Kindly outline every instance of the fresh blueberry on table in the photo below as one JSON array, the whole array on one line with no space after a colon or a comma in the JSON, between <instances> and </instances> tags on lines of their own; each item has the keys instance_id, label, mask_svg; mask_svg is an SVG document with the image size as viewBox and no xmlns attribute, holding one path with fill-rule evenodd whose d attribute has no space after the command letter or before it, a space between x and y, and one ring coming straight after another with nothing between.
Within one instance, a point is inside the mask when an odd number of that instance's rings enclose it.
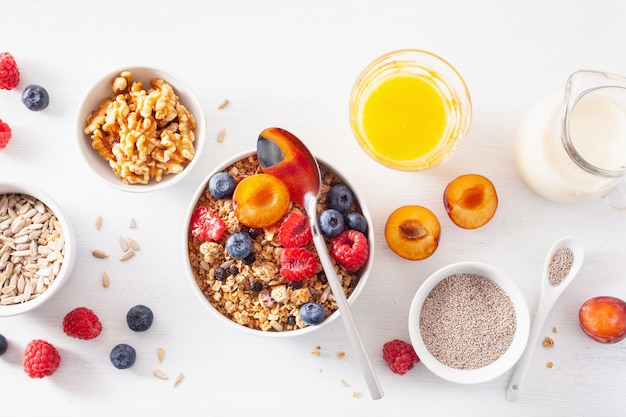
<instances>
[{"instance_id":1,"label":"fresh blueberry on table","mask_svg":"<svg viewBox=\"0 0 626 417\"><path fill-rule=\"evenodd\" d=\"M352 206L354 200L354 196L352 190L345 184L336 184L329 189L326 196L326 206L330 208L335 209L342 213L348 211Z\"/></svg>"},{"instance_id":2,"label":"fresh blueberry on table","mask_svg":"<svg viewBox=\"0 0 626 417\"><path fill-rule=\"evenodd\" d=\"M28 85L24 90L22 94L22 101L25 106L30 110L35 111L40 111L44 109L48 106L49 102L49 96L47 90L43 87L39 85Z\"/></svg>"},{"instance_id":3,"label":"fresh blueberry on table","mask_svg":"<svg viewBox=\"0 0 626 417\"><path fill-rule=\"evenodd\" d=\"M126 369L132 367L135 362L136 357L136 353L135 349L131 346L127 344L122 343L117 345L111 350L110 355L110 360L114 367L118 369Z\"/></svg>"},{"instance_id":4,"label":"fresh blueberry on table","mask_svg":"<svg viewBox=\"0 0 626 417\"><path fill-rule=\"evenodd\" d=\"M300 316L303 322L308 325L315 325L320 324L324 320L325 316L325 310L324 306L318 303L314 302L309 302L302 305L300 309Z\"/></svg>"},{"instance_id":5,"label":"fresh blueberry on table","mask_svg":"<svg viewBox=\"0 0 626 417\"><path fill-rule=\"evenodd\" d=\"M148 330L151 326L153 321L153 314L152 310L148 307L143 305L136 305L129 309L126 317L127 323L130 329L134 331L139 332Z\"/></svg>"},{"instance_id":6,"label":"fresh blueberry on table","mask_svg":"<svg viewBox=\"0 0 626 417\"><path fill-rule=\"evenodd\" d=\"M8 342L5 336L1 334L0 335L0 356L4 354L7 350L8 346Z\"/></svg>"},{"instance_id":7,"label":"fresh blueberry on table","mask_svg":"<svg viewBox=\"0 0 626 417\"><path fill-rule=\"evenodd\" d=\"M327 237L332 238L338 236L344 229L344 219L342 215L338 210L334 209L325 209L319 216L318 220L320 229L323 235Z\"/></svg>"}]
</instances>

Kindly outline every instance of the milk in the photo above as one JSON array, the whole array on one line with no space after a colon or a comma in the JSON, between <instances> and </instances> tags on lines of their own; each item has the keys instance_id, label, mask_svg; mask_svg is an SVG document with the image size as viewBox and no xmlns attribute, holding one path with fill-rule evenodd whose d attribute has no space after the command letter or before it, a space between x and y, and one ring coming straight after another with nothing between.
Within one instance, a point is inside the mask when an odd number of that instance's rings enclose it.
<instances>
[{"instance_id":1,"label":"milk","mask_svg":"<svg viewBox=\"0 0 626 417\"><path fill-rule=\"evenodd\" d=\"M560 203L571 203L606 195L621 182L622 177L607 178L587 172L573 161L564 148L561 137L563 114L563 93L559 92L545 97L532 107L525 116L518 130L515 145L516 164L520 175L530 188L543 197ZM582 96L572 110L569 125L571 141L576 150L585 161L599 168L610 170L623 169L626 165L626 112L619 102L600 89Z\"/></svg>"}]
</instances>

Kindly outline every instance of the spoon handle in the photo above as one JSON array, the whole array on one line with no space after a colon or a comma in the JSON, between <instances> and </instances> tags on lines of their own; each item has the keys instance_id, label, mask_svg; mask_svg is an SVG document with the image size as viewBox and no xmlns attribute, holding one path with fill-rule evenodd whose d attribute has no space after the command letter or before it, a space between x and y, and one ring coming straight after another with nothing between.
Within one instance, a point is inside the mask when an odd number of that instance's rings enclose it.
<instances>
[{"instance_id":1,"label":"spoon handle","mask_svg":"<svg viewBox=\"0 0 626 417\"><path fill-rule=\"evenodd\" d=\"M354 351L360 364L371 395L374 400L382 398L384 394L368 356L363 342L355 322L352 315L351 309L330 257L326 244L314 220L311 225L314 243L329 284L337 304L349 338Z\"/></svg>"},{"instance_id":2,"label":"spoon handle","mask_svg":"<svg viewBox=\"0 0 626 417\"><path fill-rule=\"evenodd\" d=\"M528 340L526 348L516 366L506 391L506 397L508 401L513 401L517 400L524 383L530 363L548 314L553 304L552 300L545 299L540 301L531 330Z\"/></svg>"}]
</instances>

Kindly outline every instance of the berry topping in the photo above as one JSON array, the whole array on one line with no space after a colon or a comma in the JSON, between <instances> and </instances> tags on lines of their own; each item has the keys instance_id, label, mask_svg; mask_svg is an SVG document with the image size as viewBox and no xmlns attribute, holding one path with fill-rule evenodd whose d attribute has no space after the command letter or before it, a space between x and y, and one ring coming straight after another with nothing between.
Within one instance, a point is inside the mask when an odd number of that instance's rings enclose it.
<instances>
[{"instance_id":1,"label":"berry topping","mask_svg":"<svg viewBox=\"0 0 626 417\"><path fill-rule=\"evenodd\" d=\"M364 234L366 233L368 225L366 220L364 216L357 212L352 211L345 214L344 218L344 222L347 228L358 231Z\"/></svg>"},{"instance_id":2,"label":"berry topping","mask_svg":"<svg viewBox=\"0 0 626 417\"><path fill-rule=\"evenodd\" d=\"M305 248L287 248L280 254L280 274L289 281L302 281L315 274L317 267L317 260L315 256Z\"/></svg>"},{"instance_id":3,"label":"berry topping","mask_svg":"<svg viewBox=\"0 0 626 417\"><path fill-rule=\"evenodd\" d=\"M210 178L208 185L209 191L215 198L221 199L226 198L230 198L232 195L236 186L236 181L233 176L226 172L218 172Z\"/></svg>"},{"instance_id":4,"label":"berry topping","mask_svg":"<svg viewBox=\"0 0 626 417\"><path fill-rule=\"evenodd\" d=\"M318 219L320 230L324 236L331 238L338 236L344 229L344 220L341 212L335 209L326 209L320 214Z\"/></svg>"},{"instance_id":5,"label":"berry topping","mask_svg":"<svg viewBox=\"0 0 626 417\"><path fill-rule=\"evenodd\" d=\"M4 354L7 350L8 346L8 342L5 336L1 334L0 335L0 356Z\"/></svg>"},{"instance_id":6,"label":"berry topping","mask_svg":"<svg viewBox=\"0 0 626 417\"><path fill-rule=\"evenodd\" d=\"M136 357L136 353L135 349L131 346L127 344L117 344L111 351L110 354L110 360L114 367L118 369L126 369L132 367L135 362Z\"/></svg>"},{"instance_id":7,"label":"berry topping","mask_svg":"<svg viewBox=\"0 0 626 417\"><path fill-rule=\"evenodd\" d=\"M235 258L239 259L243 259L249 256L252 252L253 246L252 241L250 237L247 233L243 232L236 232L229 236L225 244L226 251Z\"/></svg>"},{"instance_id":8,"label":"berry topping","mask_svg":"<svg viewBox=\"0 0 626 417\"><path fill-rule=\"evenodd\" d=\"M13 57L10 53L6 52L0 52L0 89L11 90L15 88L19 84L20 76L18 68L16 63Z\"/></svg>"},{"instance_id":9,"label":"berry topping","mask_svg":"<svg viewBox=\"0 0 626 417\"><path fill-rule=\"evenodd\" d=\"M312 233L308 221L308 216L299 211L293 211L282 221L279 231L279 239L283 247L287 248L302 247L312 241Z\"/></svg>"},{"instance_id":10,"label":"berry topping","mask_svg":"<svg viewBox=\"0 0 626 417\"><path fill-rule=\"evenodd\" d=\"M356 271L366 263L369 255L369 247L367 239L363 233L355 230L346 230L331 241L331 252L336 261L346 270L352 272Z\"/></svg>"},{"instance_id":11,"label":"berry topping","mask_svg":"<svg viewBox=\"0 0 626 417\"><path fill-rule=\"evenodd\" d=\"M354 196L352 190L345 184L336 184L329 189L326 196L326 206L329 208L335 209L342 213L348 211L352 206L354 200Z\"/></svg>"},{"instance_id":12,"label":"berry topping","mask_svg":"<svg viewBox=\"0 0 626 417\"><path fill-rule=\"evenodd\" d=\"M5 123L0 119L0 149L1 149L5 148L12 136L12 131L9 125Z\"/></svg>"},{"instance_id":13,"label":"berry topping","mask_svg":"<svg viewBox=\"0 0 626 417\"><path fill-rule=\"evenodd\" d=\"M151 309L143 305L136 305L129 309L127 313L126 320L129 328L134 331L139 332L148 330L151 326L153 321L153 313Z\"/></svg>"},{"instance_id":14,"label":"berry topping","mask_svg":"<svg viewBox=\"0 0 626 417\"><path fill-rule=\"evenodd\" d=\"M220 281L226 280L225 279L228 277L228 273L223 267L219 267L219 266L215 268L213 272L215 280Z\"/></svg>"},{"instance_id":15,"label":"berry topping","mask_svg":"<svg viewBox=\"0 0 626 417\"><path fill-rule=\"evenodd\" d=\"M412 369L415 363L419 362L419 358L410 344L398 339L395 339L384 344L382 351L383 358L388 365L390 370L395 373L403 376L408 370Z\"/></svg>"},{"instance_id":16,"label":"berry topping","mask_svg":"<svg viewBox=\"0 0 626 417\"><path fill-rule=\"evenodd\" d=\"M96 338L102 332L102 325L98 317L91 309L84 307L78 307L66 314L62 322L63 330L68 336L74 337L79 339L88 340Z\"/></svg>"},{"instance_id":17,"label":"berry topping","mask_svg":"<svg viewBox=\"0 0 626 417\"><path fill-rule=\"evenodd\" d=\"M49 95L46 89L39 85L28 85L24 90L21 98L23 103L29 110L34 111L40 111L44 109L48 106L49 102Z\"/></svg>"},{"instance_id":18,"label":"berry topping","mask_svg":"<svg viewBox=\"0 0 626 417\"><path fill-rule=\"evenodd\" d=\"M241 223L248 227L257 228L265 228L278 223L283 216L287 213L290 203L290 197L288 187L279 179L271 175L259 173L247 177L240 181L233 194L233 202L235 215Z\"/></svg>"},{"instance_id":19,"label":"berry topping","mask_svg":"<svg viewBox=\"0 0 626 417\"><path fill-rule=\"evenodd\" d=\"M308 325L315 325L319 324L324 320L325 316L325 310L324 306L316 302L310 302L303 304L300 308L300 317L303 322Z\"/></svg>"},{"instance_id":20,"label":"berry topping","mask_svg":"<svg viewBox=\"0 0 626 417\"><path fill-rule=\"evenodd\" d=\"M41 339L32 340L25 348L23 362L23 367L28 376L32 378L41 378L52 375L59 367L61 359L60 355L56 348L50 343Z\"/></svg>"},{"instance_id":21,"label":"berry topping","mask_svg":"<svg viewBox=\"0 0 626 417\"><path fill-rule=\"evenodd\" d=\"M221 218L212 212L211 212L209 208L205 206L199 206L194 212L191 218L191 232L193 236L201 240L208 241L208 240L219 241L222 237L226 229L226 224Z\"/></svg>"}]
</instances>

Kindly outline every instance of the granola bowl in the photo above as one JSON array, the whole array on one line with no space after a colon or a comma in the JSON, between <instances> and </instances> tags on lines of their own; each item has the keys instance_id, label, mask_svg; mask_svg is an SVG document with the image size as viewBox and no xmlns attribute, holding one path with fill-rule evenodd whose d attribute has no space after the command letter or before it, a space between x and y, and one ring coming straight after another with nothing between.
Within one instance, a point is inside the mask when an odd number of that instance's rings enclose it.
<instances>
[{"instance_id":1,"label":"granola bowl","mask_svg":"<svg viewBox=\"0 0 626 417\"><path fill-rule=\"evenodd\" d=\"M75 264L77 253L76 241L73 229L63 211L49 195L37 187L30 184L12 181L0 183L0 268L0 317L17 315L33 310L54 297L70 277Z\"/></svg>"},{"instance_id":2,"label":"granola bowl","mask_svg":"<svg viewBox=\"0 0 626 417\"><path fill-rule=\"evenodd\" d=\"M331 324L340 314L315 250L314 243L306 238L310 231L303 208L287 199L288 207L280 219L270 225L259 228L244 226L244 214L235 214L233 201L238 202L238 197L248 189L244 182L254 181L264 176L254 151L248 151L235 156L218 166L203 180L189 204L183 228L185 268L193 290L200 302L219 320L229 326L251 334L278 338L306 334ZM332 186L338 185L332 193L349 188L353 197L351 207L340 213L345 220L345 229L336 237L326 239L349 303L353 303L364 288L372 266L374 243L374 233L370 215L363 199L344 177L328 164L318 159L322 174L322 191L318 205L318 212L326 211L331 199L325 199ZM213 179L230 177L234 195L215 197ZM251 253L236 254L232 246L236 236L240 242L248 240ZM334 256L333 245L337 248L343 244L352 263ZM224 230L222 235L206 237L216 230ZM293 265L307 265L303 270Z\"/></svg>"},{"instance_id":3,"label":"granola bowl","mask_svg":"<svg viewBox=\"0 0 626 417\"><path fill-rule=\"evenodd\" d=\"M410 307L408 323L411 342L419 358L430 371L448 381L465 384L480 383L494 379L512 368L522 355L528 341L530 322L528 308L522 293L508 276L492 266L478 262L458 262L441 268L426 279L417 291Z\"/></svg>"},{"instance_id":4,"label":"granola bowl","mask_svg":"<svg viewBox=\"0 0 626 417\"><path fill-rule=\"evenodd\" d=\"M97 81L89 90L79 107L76 119L76 132L79 149L86 162L94 173L106 183L117 189L130 192L145 192L159 190L173 185L181 180L192 169L203 149L205 142L206 120L199 101L190 87L181 79L173 74L160 69L137 66L128 66L109 72Z\"/></svg>"}]
</instances>

